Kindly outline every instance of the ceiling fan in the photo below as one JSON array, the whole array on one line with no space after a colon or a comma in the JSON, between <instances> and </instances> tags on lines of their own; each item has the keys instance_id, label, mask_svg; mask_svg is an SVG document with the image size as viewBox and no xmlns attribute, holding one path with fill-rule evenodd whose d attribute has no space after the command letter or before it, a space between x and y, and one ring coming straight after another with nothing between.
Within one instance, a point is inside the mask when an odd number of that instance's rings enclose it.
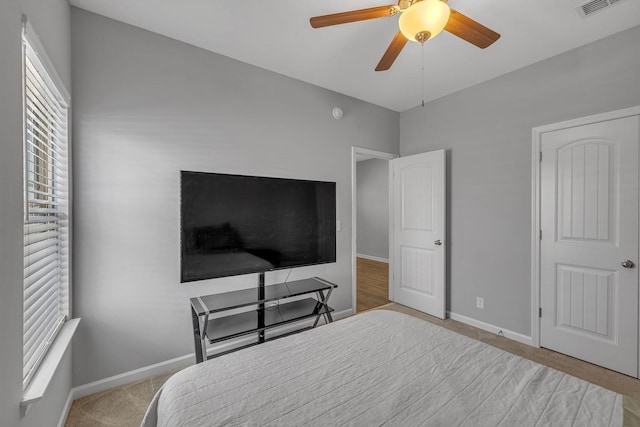
<instances>
[{"instance_id":1,"label":"ceiling fan","mask_svg":"<svg viewBox=\"0 0 640 427\"><path fill-rule=\"evenodd\" d=\"M422 44L435 36L443 29L480 48L486 48L500 38L499 34L446 5L447 0L399 0L397 4L362 9L314 17L310 19L311 27L317 28L353 22L393 16L400 14L399 25L400 29L391 42L375 69L377 71L384 71L389 69L401 51L409 40L418 42Z\"/></svg>"}]
</instances>

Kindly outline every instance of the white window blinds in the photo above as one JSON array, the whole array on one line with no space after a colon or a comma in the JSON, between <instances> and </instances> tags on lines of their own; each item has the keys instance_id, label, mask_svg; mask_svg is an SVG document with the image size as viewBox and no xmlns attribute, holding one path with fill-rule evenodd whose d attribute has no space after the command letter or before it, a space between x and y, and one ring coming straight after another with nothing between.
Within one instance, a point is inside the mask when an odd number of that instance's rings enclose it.
<instances>
[{"instance_id":1,"label":"white window blinds","mask_svg":"<svg viewBox=\"0 0 640 427\"><path fill-rule=\"evenodd\" d=\"M24 45L24 141L25 157L24 161L25 213L24 236L24 292L23 381L26 386L68 315L68 304L69 262L68 258L69 236L68 207L68 153L67 149L68 129L67 104L25 32Z\"/></svg>"}]
</instances>

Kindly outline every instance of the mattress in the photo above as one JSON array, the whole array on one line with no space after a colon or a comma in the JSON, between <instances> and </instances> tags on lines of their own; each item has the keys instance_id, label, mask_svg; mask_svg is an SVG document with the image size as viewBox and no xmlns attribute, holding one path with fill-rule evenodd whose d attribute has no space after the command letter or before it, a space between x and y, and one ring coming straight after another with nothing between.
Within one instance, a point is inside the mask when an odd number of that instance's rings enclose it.
<instances>
[{"instance_id":1,"label":"mattress","mask_svg":"<svg viewBox=\"0 0 640 427\"><path fill-rule=\"evenodd\" d=\"M185 369L172 376L156 394L146 413L142 426L310 426L572 426L623 426L623 396L600 387L411 316L387 310L376 310L350 317L321 327L225 355Z\"/></svg>"}]
</instances>

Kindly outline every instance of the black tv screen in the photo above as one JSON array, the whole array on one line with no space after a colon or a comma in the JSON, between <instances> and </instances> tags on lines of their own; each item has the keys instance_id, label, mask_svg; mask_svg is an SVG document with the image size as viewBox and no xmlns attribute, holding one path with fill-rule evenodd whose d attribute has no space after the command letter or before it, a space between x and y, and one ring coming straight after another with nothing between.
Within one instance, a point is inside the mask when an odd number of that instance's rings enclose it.
<instances>
[{"instance_id":1,"label":"black tv screen","mask_svg":"<svg viewBox=\"0 0 640 427\"><path fill-rule=\"evenodd\" d=\"M181 171L181 282L185 282L318 264L336 262L336 183L332 182Z\"/></svg>"}]
</instances>

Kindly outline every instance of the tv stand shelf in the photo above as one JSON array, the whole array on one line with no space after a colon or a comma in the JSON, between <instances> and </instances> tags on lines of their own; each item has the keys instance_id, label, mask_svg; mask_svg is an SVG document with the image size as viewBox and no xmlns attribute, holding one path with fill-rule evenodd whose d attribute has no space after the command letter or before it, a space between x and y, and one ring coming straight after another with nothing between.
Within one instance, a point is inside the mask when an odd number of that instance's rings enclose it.
<instances>
[{"instance_id":1,"label":"tv stand shelf","mask_svg":"<svg viewBox=\"0 0 640 427\"><path fill-rule=\"evenodd\" d=\"M252 334L257 334L257 341L229 351L234 351L287 335L315 327L323 315L328 323L333 321L331 314L333 309L327 305L331 293L337 285L316 277L264 286L264 272L260 276L260 284L258 288L235 291L191 298L191 307L194 332L194 340L197 363L230 352L226 351L208 357L206 349L207 343L212 344ZM265 331L279 326L314 318L313 326L301 327L293 332L265 339ZM309 297L285 303L279 302L270 306L268 303L294 297L315 294L317 298ZM255 305L255 310L232 314L221 314L227 311ZM213 319L209 316L213 314L217 314Z\"/></svg>"}]
</instances>

